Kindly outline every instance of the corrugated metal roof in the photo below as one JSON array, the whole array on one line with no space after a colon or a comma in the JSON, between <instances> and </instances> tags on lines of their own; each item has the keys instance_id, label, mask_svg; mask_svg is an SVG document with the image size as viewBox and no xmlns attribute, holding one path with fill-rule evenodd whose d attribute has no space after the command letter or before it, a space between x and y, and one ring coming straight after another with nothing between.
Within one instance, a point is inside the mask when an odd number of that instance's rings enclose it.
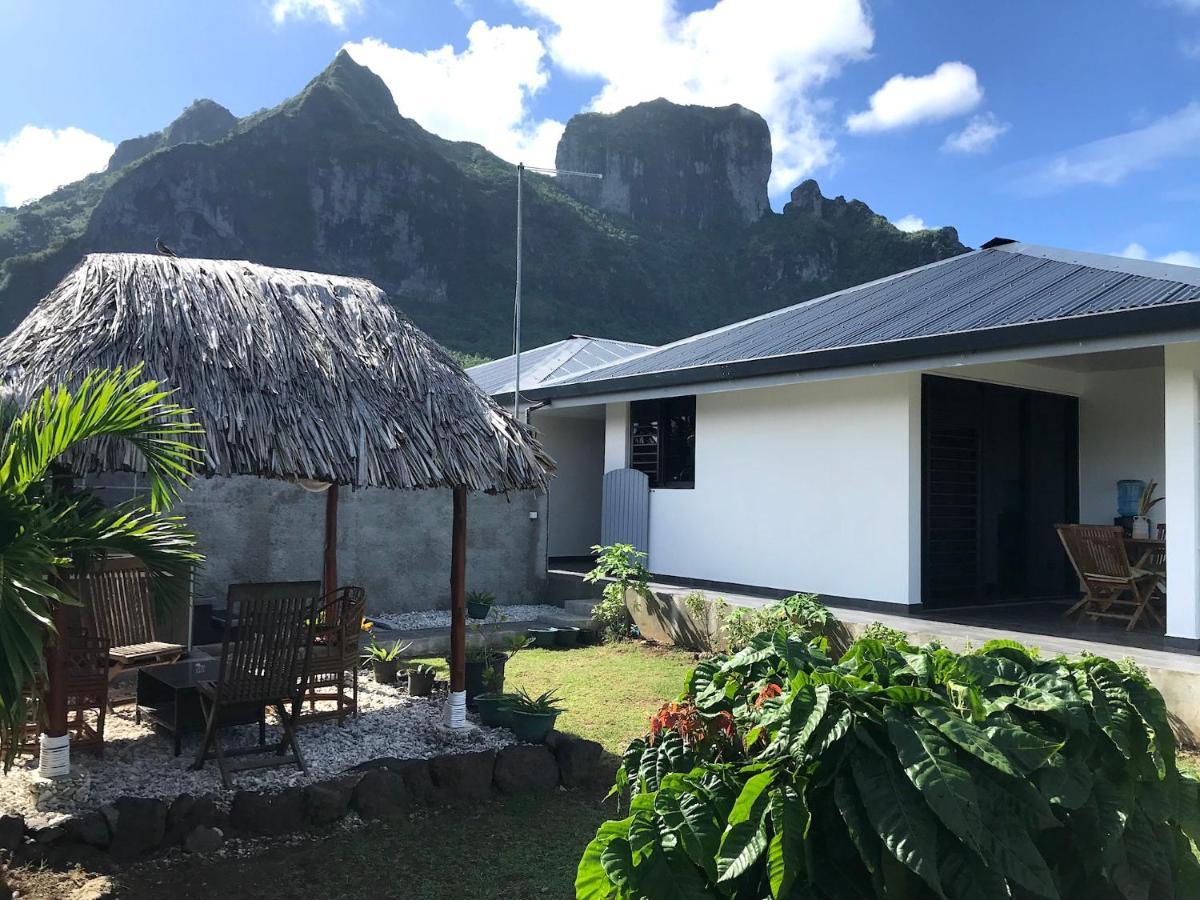
<instances>
[{"instance_id":1,"label":"corrugated metal roof","mask_svg":"<svg viewBox=\"0 0 1200 900\"><path fill-rule=\"evenodd\" d=\"M546 384L556 396L570 395L569 385L587 385L590 394L600 382L626 387L638 379L687 384L687 370L696 370L697 380L712 380L715 366L721 377L737 377L744 363L848 349L886 346L943 336L979 336L972 346L987 347L987 334L1006 328L1005 342L1012 344L1012 328L1191 303L1200 301L1200 268L1075 252L1013 242L978 250L808 301L663 346L632 358ZM1200 306L1198 302L1193 326L1200 326ZM869 349L855 355L869 359Z\"/></svg>"},{"instance_id":2,"label":"corrugated metal roof","mask_svg":"<svg viewBox=\"0 0 1200 900\"><path fill-rule=\"evenodd\" d=\"M568 339L521 352L521 393L552 380L576 377L592 369L654 349L652 345L575 335ZM509 356L469 368L466 372L482 390L493 396L511 395L514 389L515 371L515 356Z\"/></svg>"}]
</instances>

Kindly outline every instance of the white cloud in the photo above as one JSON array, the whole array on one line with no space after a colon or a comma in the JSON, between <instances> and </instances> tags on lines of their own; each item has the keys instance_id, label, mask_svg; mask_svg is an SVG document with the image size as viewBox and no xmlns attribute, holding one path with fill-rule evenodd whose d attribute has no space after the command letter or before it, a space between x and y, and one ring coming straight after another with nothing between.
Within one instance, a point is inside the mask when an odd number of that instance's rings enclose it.
<instances>
[{"instance_id":1,"label":"white cloud","mask_svg":"<svg viewBox=\"0 0 1200 900\"><path fill-rule=\"evenodd\" d=\"M1161 118L1145 127L1091 142L1069 149L1050 159L1027 164L1030 170L1022 179L1024 187L1031 193L1044 193L1073 186L1095 184L1110 186L1118 184L1132 173L1152 168L1169 159L1200 156L1200 102L1192 102L1175 113Z\"/></svg>"},{"instance_id":2,"label":"white cloud","mask_svg":"<svg viewBox=\"0 0 1200 900\"><path fill-rule=\"evenodd\" d=\"M1200 253L1183 250L1179 250L1154 257L1155 261L1172 264L1196 267L1200 267ZM1148 251L1142 244L1134 242L1129 244L1118 255L1134 259L1145 260L1150 258Z\"/></svg>"},{"instance_id":3,"label":"white cloud","mask_svg":"<svg viewBox=\"0 0 1200 900\"><path fill-rule=\"evenodd\" d=\"M529 100L546 85L549 76L542 63L546 51L535 29L505 25L492 27L482 20L472 23L467 35L467 47L459 53L450 45L424 52L416 52L390 46L374 38L344 45L353 58L380 76L390 89L400 112L445 139L477 141L504 159L539 165L553 165L556 147L564 125L552 119L534 120L529 115Z\"/></svg>"},{"instance_id":4,"label":"white cloud","mask_svg":"<svg viewBox=\"0 0 1200 900\"><path fill-rule=\"evenodd\" d=\"M104 169L115 145L95 135L75 127L56 130L27 125L8 141L0 141L0 196L6 206L16 206L45 195L88 174Z\"/></svg>"},{"instance_id":5,"label":"white cloud","mask_svg":"<svg viewBox=\"0 0 1200 900\"><path fill-rule=\"evenodd\" d=\"M272 17L277 24L284 24L289 18L323 20L330 25L340 29L346 27L346 20L349 15L361 12L363 8L363 0L275 0L271 8Z\"/></svg>"},{"instance_id":6,"label":"white cloud","mask_svg":"<svg viewBox=\"0 0 1200 900\"><path fill-rule=\"evenodd\" d=\"M948 136L942 146L943 151L966 154L983 153L990 149L1001 135L1009 130L1010 125L999 120L994 114L989 112L972 118L963 129Z\"/></svg>"},{"instance_id":7,"label":"white cloud","mask_svg":"<svg viewBox=\"0 0 1200 900\"><path fill-rule=\"evenodd\" d=\"M864 58L875 39L864 4L858 0L824 0L814 4L791 0L720 0L710 8L684 14L673 0L610 0L604 4L571 0L517 0L521 7L548 25L547 45L554 64L570 75L599 79L602 85L589 106L599 112L612 112L636 103L663 97L674 102L716 106L739 103L761 114L771 127L773 152L772 190L783 190L834 158L835 145L825 121L826 108L814 92L847 62Z\"/></svg>"},{"instance_id":8,"label":"white cloud","mask_svg":"<svg viewBox=\"0 0 1200 900\"><path fill-rule=\"evenodd\" d=\"M1180 51L1187 58L1200 61L1200 37L1196 38L1180 40Z\"/></svg>"},{"instance_id":9,"label":"white cloud","mask_svg":"<svg viewBox=\"0 0 1200 900\"><path fill-rule=\"evenodd\" d=\"M894 221L893 223L895 227L904 232L915 232L925 230L927 227L923 219L912 214L908 214Z\"/></svg>"},{"instance_id":10,"label":"white cloud","mask_svg":"<svg viewBox=\"0 0 1200 900\"><path fill-rule=\"evenodd\" d=\"M941 120L970 111L981 102L983 94L974 69L960 62L945 62L932 73L922 76L895 75L870 97L869 109L850 115L847 119L847 126L851 132L875 132L904 127L924 122Z\"/></svg>"}]
</instances>

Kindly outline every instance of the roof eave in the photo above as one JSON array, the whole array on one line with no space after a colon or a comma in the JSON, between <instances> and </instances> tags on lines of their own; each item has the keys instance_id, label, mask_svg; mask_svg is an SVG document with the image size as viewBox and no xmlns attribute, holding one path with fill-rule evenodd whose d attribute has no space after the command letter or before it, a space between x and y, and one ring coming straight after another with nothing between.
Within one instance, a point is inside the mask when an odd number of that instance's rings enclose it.
<instances>
[{"instance_id":1,"label":"roof eave","mask_svg":"<svg viewBox=\"0 0 1200 900\"><path fill-rule=\"evenodd\" d=\"M615 394L650 388L682 386L935 357L949 354L1011 349L1072 340L1092 340L1200 327L1200 301L1187 301L1174 304L921 337L827 349L612 378L550 386L521 392L526 399L533 401Z\"/></svg>"}]
</instances>

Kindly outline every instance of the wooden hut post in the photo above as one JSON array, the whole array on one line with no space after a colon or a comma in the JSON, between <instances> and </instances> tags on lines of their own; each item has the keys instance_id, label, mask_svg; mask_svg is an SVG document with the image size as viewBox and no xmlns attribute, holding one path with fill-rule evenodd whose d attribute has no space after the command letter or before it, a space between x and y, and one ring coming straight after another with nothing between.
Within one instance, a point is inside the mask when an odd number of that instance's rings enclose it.
<instances>
[{"instance_id":1,"label":"wooden hut post","mask_svg":"<svg viewBox=\"0 0 1200 900\"><path fill-rule=\"evenodd\" d=\"M326 491L326 498L324 532L323 595L328 595L338 588L337 558L338 524L337 518L339 485L334 481Z\"/></svg>"},{"instance_id":2,"label":"wooden hut post","mask_svg":"<svg viewBox=\"0 0 1200 900\"><path fill-rule=\"evenodd\" d=\"M460 486L453 489L452 545L451 550L451 619L450 712L448 724L457 727L454 714L455 695L465 693L466 617L465 590L466 568L467 502L466 487ZM461 702L465 705L465 695Z\"/></svg>"}]
</instances>

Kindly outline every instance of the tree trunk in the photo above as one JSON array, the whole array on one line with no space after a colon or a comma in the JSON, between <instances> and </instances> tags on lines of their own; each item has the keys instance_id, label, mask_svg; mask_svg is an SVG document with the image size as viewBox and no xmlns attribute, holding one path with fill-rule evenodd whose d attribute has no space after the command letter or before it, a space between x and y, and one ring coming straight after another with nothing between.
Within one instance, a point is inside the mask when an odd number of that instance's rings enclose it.
<instances>
[{"instance_id":1,"label":"tree trunk","mask_svg":"<svg viewBox=\"0 0 1200 900\"><path fill-rule=\"evenodd\" d=\"M450 692L461 692L465 690L466 615L465 592L467 516L467 495L465 487L455 487L453 493L452 549L451 564L451 649Z\"/></svg>"}]
</instances>

